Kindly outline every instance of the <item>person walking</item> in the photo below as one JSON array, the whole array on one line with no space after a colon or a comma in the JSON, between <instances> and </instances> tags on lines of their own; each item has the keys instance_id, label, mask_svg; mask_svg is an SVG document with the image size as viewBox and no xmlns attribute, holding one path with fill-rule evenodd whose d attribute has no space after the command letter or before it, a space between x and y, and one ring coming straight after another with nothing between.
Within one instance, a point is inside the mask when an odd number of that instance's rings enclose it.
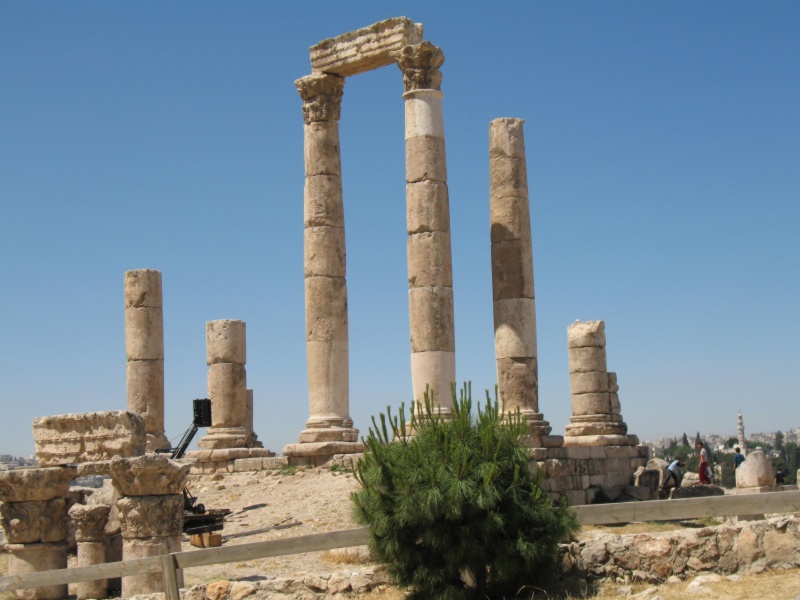
<instances>
[{"instance_id":1,"label":"person walking","mask_svg":"<svg viewBox=\"0 0 800 600\"><path fill-rule=\"evenodd\" d=\"M708 475L708 453L702 442L697 442L697 446L699 457L699 466L698 468L699 484L710 484L711 482Z\"/></svg>"},{"instance_id":2,"label":"person walking","mask_svg":"<svg viewBox=\"0 0 800 600\"><path fill-rule=\"evenodd\" d=\"M676 489L680 487L681 475L680 467L685 465L678 459L671 461L667 468L667 476L662 484L661 489L663 491L669 486L671 482L674 482L674 488Z\"/></svg>"}]
</instances>

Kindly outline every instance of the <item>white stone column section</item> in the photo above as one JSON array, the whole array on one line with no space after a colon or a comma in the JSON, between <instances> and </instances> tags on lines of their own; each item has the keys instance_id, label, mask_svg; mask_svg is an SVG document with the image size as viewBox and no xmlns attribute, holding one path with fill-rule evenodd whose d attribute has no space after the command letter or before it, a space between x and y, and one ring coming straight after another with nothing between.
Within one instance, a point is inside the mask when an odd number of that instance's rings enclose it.
<instances>
[{"instance_id":1,"label":"white stone column section","mask_svg":"<svg viewBox=\"0 0 800 600\"><path fill-rule=\"evenodd\" d=\"M170 447L164 432L164 349L162 279L160 271L149 269L141 269L124 272L125 337L127 361L126 371L127 399L128 410L139 413L144 417L147 437L146 451Z\"/></svg>"},{"instance_id":2,"label":"white stone column section","mask_svg":"<svg viewBox=\"0 0 800 600\"><path fill-rule=\"evenodd\" d=\"M344 81L341 77L319 73L300 78L295 83L303 101L305 177L304 202L304 253L307 360L310 416L298 441L302 444L345 442L337 450L341 452L357 451L346 446L358 440L358 430L353 429L349 411L348 324L344 216L338 124ZM315 452L309 446L303 452ZM320 447L319 452L326 453L326 449ZM295 452L287 445L290 454Z\"/></svg>"},{"instance_id":3,"label":"white stone column section","mask_svg":"<svg viewBox=\"0 0 800 600\"><path fill-rule=\"evenodd\" d=\"M198 444L201 449L245 448L248 440L246 425L247 396L246 387L246 329L245 322L240 320L218 320L206 322L206 341L208 372L208 392L211 403L212 423L205 436Z\"/></svg>"},{"instance_id":4,"label":"white stone column section","mask_svg":"<svg viewBox=\"0 0 800 600\"><path fill-rule=\"evenodd\" d=\"M530 214L523 126L523 119L501 118L491 121L489 131L490 178L490 226L495 338L498 384L503 412L510 413L519 410L530 425L529 444L536 447L561 445L564 441L559 437L550 435L551 428L538 409L538 372L534 281Z\"/></svg>"},{"instance_id":5,"label":"white stone column section","mask_svg":"<svg viewBox=\"0 0 800 600\"><path fill-rule=\"evenodd\" d=\"M452 407L451 383L455 382L455 357L452 267L446 159L442 108L441 75L439 68L445 60L441 49L427 42L404 47L396 56L404 80L405 120L408 265L412 381L415 401L422 401L427 387L433 392L434 402L440 405L442 412L449 413Z\"/></svg>"}]
</instances>

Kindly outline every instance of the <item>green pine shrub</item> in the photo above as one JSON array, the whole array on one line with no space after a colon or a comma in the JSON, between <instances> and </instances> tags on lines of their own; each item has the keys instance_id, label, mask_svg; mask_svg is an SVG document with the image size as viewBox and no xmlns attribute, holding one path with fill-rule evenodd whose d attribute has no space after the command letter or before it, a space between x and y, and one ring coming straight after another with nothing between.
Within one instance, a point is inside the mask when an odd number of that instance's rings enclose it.
<instances>
[{"instance_id":1,"label":"green pine shrub","mask_svg":"<svg viewBox=\"0 0 800 600\"><path fill-rule=\"evenodd\" d=\"M395 584L410 590L411 598L453 600L514 598L523 587L541 583L555 562L559 544L578 530L578 521L565 502L554 505L541 486L541 473L531 474L525 441L526 425L519 412L505 417L487 392L486 403L473 414L470 384L466 384L458 398L453 384L453 411L450 418L443 418L426 392L424 405L412 406L407 424L403 405L395 418L389 408L375 420L365 441L365 457L357 464L355 476L362 488L352 495L356 520L370 528L370 549L376 560L384 564Z\"/></svg>"}]
</instances>

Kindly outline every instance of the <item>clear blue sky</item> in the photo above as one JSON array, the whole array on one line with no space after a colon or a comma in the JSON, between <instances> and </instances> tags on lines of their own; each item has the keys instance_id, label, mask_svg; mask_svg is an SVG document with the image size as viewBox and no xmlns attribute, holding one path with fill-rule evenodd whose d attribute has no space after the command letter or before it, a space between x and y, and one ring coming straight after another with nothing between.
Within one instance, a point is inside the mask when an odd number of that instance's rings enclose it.
<instances>
[{"instance_id":1,"label":"clear blue sky","mask_svg":"<svg viewBox=\"0 0 800 600\"><path fill-rule=\"evenodd\" d=\"M458 379L471 381L478 394L495 384L488 209L488 123L499 116L524 118L531 199L540 369L540 408L560 435L571 416L565 328L575 320L606 320L608 368L618 373L622 411L630 431L645 439L683 433L734 433L739 409L750 432L800 428L800 2L504 2L464 4L425 2L0 2L0 408L0 453L32 453L31 420L42 415L126 408L122 273L141 267L163 271L167 436L176 439L191 422L191 399L206 396L205 321L228 318L247 321L248 386L255 389L255 431L270 450L296 440L308 415L304 333L302 112L294 80L309 73L308 47L323 39L401 14L424 24L426 38L443 49L444 112L451 207ZM350 333L350 408L357 427L366 432L370 415L411 398L407 291L402 80L394 66L347 79L340 124L346 212Z\"/></svg>"}]
</instances>

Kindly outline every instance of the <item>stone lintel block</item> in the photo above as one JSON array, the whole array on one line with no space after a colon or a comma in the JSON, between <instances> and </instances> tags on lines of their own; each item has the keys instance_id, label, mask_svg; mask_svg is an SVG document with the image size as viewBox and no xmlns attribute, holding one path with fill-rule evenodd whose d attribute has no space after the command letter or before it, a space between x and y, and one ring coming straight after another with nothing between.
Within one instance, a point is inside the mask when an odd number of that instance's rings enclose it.
<instances>
[{"instance_id":1,"label":"stone lintel block","mask_svg":"<svg viewBox=\"0 0 800 600\"><path fill-rule=\"evenodd\" d=\"M340 176L324 175L306 176L304 192L304 223L306 227L319 226L325 226L344 227L344 214L342 184Z\"/></svg>"},{"instance_id":2,"label":"stone lintel block","mask_svg":"<svg viewBox=\"0 0 800 600\"><path fill-rule=\"evenodd\" d=\"M344 278L346 274L346 260L345 231L343 227L320 226L316 227L307 227L304 232L304 257L305 277L326 276L331 277Z\"/></svg>"},{"instance_id":3,"label":"stone lintel block","mask_svg":"<svg viewBox=\"0 0 800 600\"><path fill-rule=\"evenodd\" d=\"M492 197L490 203L490 234L491 242L499 242L513 240L531 240L531 229L529 201L527 197Z\"/></svg>"},{"instance_id":4,"label":"stone lintel block","mask_svg":"<svg viewBox=\"0 0 800 600\"><path fill-rule=\"evenodd\" d=\"M181 536L183 525L184 499L182 494L178 495L167 495L142 496L134 497L121 497L116 504L120 514L123 539L147 539L155 537Z\"/></svg>"},{"instance_id":5,"label":"stone lintel block","mask_svg":"<svg viewBox=\"0 0 800 600\"><path fill-rule=\"evenodd\" d=\"M348 338L347 293L346 280L340 277L307 277L305 281L306 321L307 341L335 341L346 342Z\"/></svg>"},{"instance_id":6,"label":"stone lintel block","mask_svg":"<svg viewBox=\"0 0 800 600\"><path fill-rule=\"evenodd\" d=\"M452 287L437 286L435 287L417 287L409 290L411 348L413 353L432 351L455 353L454 334L454 318L453 295Z\"/></svg>"},{"instance_id":7,"label":"stone lintel block","mask_svg":"<svg viewBox=\"0 0 800 600\"><path fill-rule=\"evenodd\" d=\"M513 158L495 155L490 157L490 194L492 198L517 197L528 198L528 185L526 163L524 158Z\"/></svg>"},{"instance_id":8,"label":"stone lintel block","mask_svg":"<svg viewBox=\"0 0 800 600\"><path fill-rule=\"evenodd\" d=\"M129 457L144 454L146 441L146 424L142 415L129 411L99 411L101 412L57 415L36 418L33 422L33 433L36 457L40 466L50 466L107 460L117 456Z\"/></svg>"},{"instance_id":9,"label":"stone lintel block","mask_svg":"<svg viewBox=\"0 0 800 600\"><path fill-rule=\"evenodd\" d=\"M223 319L206 322L206 342L207 364L211 365L225 363L246 364L246 323L242 320Z\"/></svg>"},{"instance_id":10,"label":"stone lintel block","mask_svg":"<svg viewBox=\"0 0 800 600\"><path fill-rule=\"evenodd\" d=\"M375 69L390 64L395 60L393 55L407 45L419 44L422 40L422 26L405 17L396 17L379 22L369 26L321 41L310 48L310 58L313 72L329 73L344 77Z\"/></svg>"},{"instance_id":11,"label":"stone lintel block","mask_svg":"<svg viewBox=\"0 0 800 600\"><path fill-rule=\"evenodd\" d=\"M501 402L501 409L505 412L513 412L517 409L538 412L537 362L536 358L497 358L497 374L499 398Z\"/></svg>"},{"instance_id":12,"label":"stone lintel block","mask_svg":"<svg viewBox=\"0 0 800 600\"><path fill-rule=\"evenodd\" d=\"M420 137L431 137L444 139L444 130L442 112L442 100L443 94L440 90L426 89L414 91L404 95L405 103L405 140Z\"/></svg>"},{"instance_id":13,"label":"stone lintel block","mask_svg":"<svg viewBox=\"0 0 800 600\"><path fill-rule=\"evenodd\" d=\"M596 392L592 393L572 394L572 413L574 416L597 415L604 415L610 413L610 407L609 394L606 392Z\"/></svg>"},{"instance_id":14,"label":"stone lintel block","mask_svg":"<svg viewBox=\"0 0 800 600\"><path fill-rule=\"evenodd\" d=\"M567 454L568 458L573 459L589 459L591 454L590 450L588 448L580 447L571 447L567 449Z\"/></svg>"},{"instance_id":15,"label":"stone lintel block","mask_svg":"<svg viewBox=\"0 0 800 600\"><path fill-rule=\"evenodd\" d=\"M105 541L105 527L108 522L111 506L103 504L90 505L78 504L74 504L69 510L69 515L75 527L75 537L77 542L92 542Z\"/></svg>"},{"instance_id":16,"label":"stone lintel block","mask_svg":"<svg viewBox=\"0 0 800 600\"><path fill-rule=\"evenodd\" d=\"M490 156L502 156L521 159L525 159L524 131L523 130L524 119L516 118L498 118L491 121L489 125L489 140Z\"/></svg>"},{"instance_id":17,"label":"stone lintel block","mask_svg":"<svg viewBox=\"0 0 800 600\"><path fill-rule=\"evenodd\" d=\"M427 232L409 235L407 243L408 281L410 288L422 287L441 286L452 288L452 266L450 233L442 232Z\"/></svg>"},{"instance_id":18,"label":"stone lintel block","mask_svg":"<svg viewBox=\"0 0 800 600\"><path fill-rule=\"evenodd\" d=\"M607 372L608 382L608 392L615 393L619 391L619 388L617 380L617 374L614 372Z\"/></svg>"},{"instance_id":19,"label":"stone lintel block","mask_svg":"<svg viewBox=\"0 0 800 600\"><path fill-rule=\"evenodd\" d=\"M607 370L606 352L604 347L584 347L582 348L571 348L568 350L569 358L569 367L570 373L587 372L601 372Z\"/></svg>"},{"instance_id":20,"label":"stone lintel block","mask_svg":"<svg viewBox=\"0 0 800 600\"><path fill-rule=\"evenodd\" d=\"M348 454L361 453L365 450L362 442L356 442L332 441L330 442L300 443L294 444L290 444L284 447L283 454L288 457L331 456L337 454Z\"/></svg>"},{"instance_id":21,"label":"stone lintel block","mask_svg":"<svg viewBox=\"0 0 800 600\"><path fill-rule=\"evenodd\" d=\"M24 575L44 571L67 569L67 544L63 542L57 543L15 544L5 545L9 556L7 572L9 576ZM47 586L17 590L14 595L20 600L61 600L68 597L68 584L59 585Z\"/></svg>"},{"instance_id":22,"label":"stone lintel block","mask_svg":"<svg viewBox=\"0 0 800 600\"><path fill-rule=\"evenodd\" d=\"M152 360L164 358L163 326L163 314L161 308L142 307L144 308L129 307L125 309L125 336L126 354L128 360Z\"/></svg>"},{"instance_id":23,"label":"stone lintel block","mask_svg":"<svg viewBox=\"0 0 800 600\"><path fill-rule=\"evenodd\" d=\"M604 321L577 321L568 326L568 348L601 347L606 347L605 326Z\"/></svg>"},{"instance_id":24,"label":"stone lintel block","mask_svg":"<svg viewBox=\"0 0 800 600\"><path fill-rule=\"evenodd\" d=\"M304 150L305 172L306 177L321 175L333 176L340 181L341 173L340 139L339 134L339 126L337 121L315 121L304 125Z\"/></svg>"},{"instance_id":25,"label":"stone lintel block","mask_svg":"<svg viewBox=\"0 0 800 600\"><path fill-rule=\"evenodd\" d=\"M310 416L314 419L329 420L341 423L344 419L349 419L349 358L348 343L346 339L341 341L307 341L306 346L307 355Z\"/></svg>"},{"instance_id":26,"label":"stone lintel block","mask_svg":"<svg viewBox=\"0 0 800 600\"><path fill-rule=\"evenodd\" d=\"M412 352L411 359L412 381L415 401L424 402L424 396L426 389L433 393L433 404L441 407L442 412L449 413L453 406L453 401L451 385L455 380L455 353L451 351L422 351L420 352Z\"/></svg>"},{"instance_id":27,"label":"stone lintel block","mask_svg":"<svg viewBox=\"0 0 800 600\"><path fill-rule=\"evenodd\" d=\"M44 542L61 542L67 539L67 498L55 498L50 500L15 502L5 502L0 505L0 521L5 532L8 542L12 544L26 544Z\"/></svg>"},{"instance_id":28,"label":"stone lintel block","mask_svg":"<svg viewBox=\"0 0 800 600\"><path fill-rule=\"evenodd\" d=\"M570 386L572 394L602 393L607 394L608 380L607 373L603 371L596 371L592 372L580 372L570 373Z\"/></svg>"},{"instance_id":29,"label":"stone lintel block","mask_svg":"<svg viewBox=\"0 0 800 600\"><path fill-rule=\"evenodd\" d=\"M123 496L141 496L182 494L187 479L190 466L173 460L162 454L149 454L132 458L114 458L111 462L111 472L113 487Z\"/></svg>"},{"instance_id":30,"label":"stone lintel block","mask_svg":"<svg viewBox=\"0 0 800 600\"><path fill-rule=\"evenodd\" d=\"M353 428L335 427L330 428L312 428L302 431L299 437L299 443L330 442L354 442L358 441L359 431Z\"/></svg>"},{"instance_id":31,"label":"stone lintel block","mask_svg":"<svg viewBox=\"0 0 800 600\"><path fill-rule=\"evenodd\" d=\"M501 299L534 298L533 264L531 240L518 239L514 240L492 242L491 247L492 277L493 287L493 298L497 300Z\"/></svg>"},{"instance_id":32,"label":"stone lintel block","mask_svg":"<svg viewBox=\"0 0 800 600\"><path fill-rule=\"evenodd\" d=\"M126 271L124 275L124 307L146 308L162 308L163 304L162 283L161 271L150 269L138 269L134 270Z\"/></svg>"},{"instance_id":33,"label":"stone lintel block","mask_svg":"<svg viewBox=\"0 0 800 600\"><path fill-rule=\"evenodd\" d=\"M535 304L534 298L509 298L495 300L493 305L495 333L495 349L497 358L537 358L537 338Z\"/></svg>"},{"instance_id":34,"label":"stone lintel block","mask_svg":"<svg viewBox=\"0 0 800 600\"><path fill-rule=\"evenodd\" d=\"M140 414L144 418L146 432L154 434L164 432L164 362L162 358L154 360L133 360L126 363L127 406L129 411Z\"/></svg>"},{"instance_id":35,"label":"stone lintel block","mask_svg":"<svg viewBox=\"0 0 800 600\"><path fill-rule=\"evenodd\" d=\"M219 363L208 365L208 391L211 404L212 427L243 427L246 414L246 368L244 364L230 363Z\"/></svg>"},{"instance_id":36,"label":"stone lintel block","mask_svg":"<svg viewBox=\"0 0 800 600\"><path fill-rule=\"evenodd\" d=\"M447 178L445 143L444 138L425 136L406 139L406 183L412 183L427 180L446 182Z\"/></svg>"},{"instance_id":37,"label":"stone lintel block","mask_svg":"<svg viewBox=\"0 0 800 600\"><path fill-rule=\"evenodd\" d=\"M450 232L449 199L448 188L446 182L440 181L421 181L413 183L408 183L406 187L407 209L407 230L408 234L431 232Z\"/></svg>"}]
</instances>

